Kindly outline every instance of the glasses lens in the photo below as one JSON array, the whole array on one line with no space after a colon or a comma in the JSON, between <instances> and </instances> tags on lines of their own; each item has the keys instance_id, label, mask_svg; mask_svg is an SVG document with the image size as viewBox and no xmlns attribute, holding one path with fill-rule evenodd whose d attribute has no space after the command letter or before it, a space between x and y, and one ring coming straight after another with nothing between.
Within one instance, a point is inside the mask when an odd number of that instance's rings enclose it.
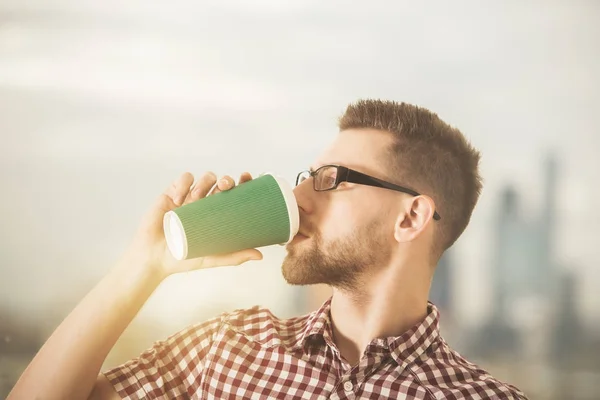
<instances>
[{"instance_id":1,"label":"glasses lens","mask_svg":"<svg viewBox=\"0 0 600 400\"><path fill-rule=\"evenodd\" d=\"M333 166L325 166L318 169L316 173L314 184L315 190L328 190L334 188L336 184L337 178L337 167Z\"/></svg>"},{"instance_id":2,"label":"glasses lens","mask_svg":"<svg viewBox=\"0 0 600 400\"><path fill-rule=\"evenodd\" d=\"M310 177L310 172L308 171L303 171L299 173L296 180L296 186L302 183L302 182Z\"/></svg>"}]
</instances>

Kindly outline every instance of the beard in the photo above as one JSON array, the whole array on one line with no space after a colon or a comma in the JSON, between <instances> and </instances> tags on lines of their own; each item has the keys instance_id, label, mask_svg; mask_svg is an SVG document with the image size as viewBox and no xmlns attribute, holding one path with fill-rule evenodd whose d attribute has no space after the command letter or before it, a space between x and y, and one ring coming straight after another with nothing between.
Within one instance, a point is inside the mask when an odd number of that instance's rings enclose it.
<instances>
[{"instance_id":1,"label":"beard","mask_svg":"<svg viewBox=\"0 0 600 400\"><path fill-rule=\"evenodd\" d=\"M375 273L379 269L383 268L390 260L391 252L387 237L381 221L374 221L364 227L355 230L349 235L332 240L324 240L321 235L317 233L299 243L286 245L287 254L282 265L282 273L288 284L299 285L326 284L345 291L352 291L360 289L362 277Z\"/></svg>"}]
</instances>

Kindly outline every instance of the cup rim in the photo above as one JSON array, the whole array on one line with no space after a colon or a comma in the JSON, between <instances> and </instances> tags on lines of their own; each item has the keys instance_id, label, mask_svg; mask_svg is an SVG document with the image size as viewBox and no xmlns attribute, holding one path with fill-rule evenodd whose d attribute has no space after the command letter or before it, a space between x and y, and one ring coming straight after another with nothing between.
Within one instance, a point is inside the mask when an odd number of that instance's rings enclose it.
<instances>
[{"instance_id":1,"label":"cup rim","mask_svg":"<svg viewBox=\"0 0 600 400\"><path fill-rule=\"evenodd\" d=\"M186 259L188 254L188 246L186 233L179 217L175 211L171 210L164 215L163 222L163 228L168 247L174 258L180 261Z\"/></svg>"},{"instance_id":2,"label":"cup rim","mask_svg":"<svg viewBox=\"0 0 600 400\"><path fill-rule=\"evenodd\" d=\"M290 228L288 240L280 245L285 245L292 241L299 230L299 212L297 202L291 186L284 178L271 172L265 172L259 176L269 175L274 178L284 198L287 208Z\"/></svg>"}]
</instances>

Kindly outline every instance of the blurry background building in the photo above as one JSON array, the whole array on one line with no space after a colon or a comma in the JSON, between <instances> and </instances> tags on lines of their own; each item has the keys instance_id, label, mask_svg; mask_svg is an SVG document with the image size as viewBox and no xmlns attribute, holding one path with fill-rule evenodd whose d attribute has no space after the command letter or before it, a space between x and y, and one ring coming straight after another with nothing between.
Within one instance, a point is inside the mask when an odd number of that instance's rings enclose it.
<instances>
[{"instance_id":1,"label":"blurry background building","mask_svg":"<svg viewBox=\"0 0 600 400\"><path fill-rule=\"evenodd\" d=\"M0 353L0 399L7 392L42 343L81 297L105 274L126 247L143 213L158 193L183 171L238 175L242 172L276 171L293 181L296 172L306 168L336 133L336 119L348 103L364 96L413 102L436 111L446 121L460 128L483 153L484 191L467 231L440 262L430 298L442 311L442 332L456 349L502 379L521 387L534 399L600 399L600 269L596 266L600 255L600 140L598 133L600 49L600 5L595 2L427 2L378 1L351 5L347 2L207 1L176 0L171 2L64 0L5 0L0 3ZM330 294L326 287L298 288L286 286L279 271L283 248L266 248L264 262L174 276L163 283L111 352L105 367L127 360L170 333L227 309L263 304L284 318L314 309Z\"/></svg>"}]
</instances>

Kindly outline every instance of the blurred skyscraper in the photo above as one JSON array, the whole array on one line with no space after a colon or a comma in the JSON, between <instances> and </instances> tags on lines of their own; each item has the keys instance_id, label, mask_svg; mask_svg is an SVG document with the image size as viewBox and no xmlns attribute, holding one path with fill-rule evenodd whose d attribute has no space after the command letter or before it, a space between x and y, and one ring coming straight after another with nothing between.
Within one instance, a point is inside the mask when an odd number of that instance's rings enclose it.
<instances>
[{"instance_id":1,"label":"blurred skyscraper","mask_svg":"<svg viewBox=\"0 0 600 400\"><path fill-rule=\"evenodd\" d=\"M537 359L546 359L548 351L552 321L556 318L556 306L560 303L556 297L560 284L554 254L553 236L555 231L556 193L558 182L558 167L556 158L552 155L546 159L544 169L544 184L542 204L537 214L526 214L519 195L513 186L509 185L502 191L498 213L492 228L494 230L492 270L492 285L493 291L492 312L474 344L475 352L488 356L499 355L504 356L519 355ZM535 343L524 343L522 338L533 336ZM528 349L528 355L520 353L524 349Z\"/></svg>"},{"instance_id":2,"label":"blurred skyscraper","mask_svg":"<svg viewBox=\"0 0 600 400\"><path fill-rule=\"evenodd\" d=\"M555 293L556 271L554 262L552 241L556 208L557 166L554 157L549 157L544 168L544 195L540 213L536 215L525 215L521 206L519 197L514 188L508 187L504 190L501 207L494 225L496 241L493 264L494 290L495 295L494 308L494 316L507 321L509 315L518 315L523 302L546 300L551 293Z\"/></svg>"},{"instance_id":3,"label":"blurred skyscraper","mask_svg":"<svg viewBox=\"0 0 600 400\"><path fill-rule=\"evenodd\" d=\"M486 323L476 331L467 352L487 359L512 360L522 364L554 365L556 369L571 368L571 372L577 368L594 369L599 362L593 362L597 357L592 356L600 343L597 333L586 331L579 314L577 282L579 277L556 262L554 237L556 230L558 175L558 163L553 155L545 160L543 201L538 214L530 215L524 213L517 191L510 185L504 188L494 226L494 247L492 264L493 294L492 311Z\"/></svg>"}]
</instances>

